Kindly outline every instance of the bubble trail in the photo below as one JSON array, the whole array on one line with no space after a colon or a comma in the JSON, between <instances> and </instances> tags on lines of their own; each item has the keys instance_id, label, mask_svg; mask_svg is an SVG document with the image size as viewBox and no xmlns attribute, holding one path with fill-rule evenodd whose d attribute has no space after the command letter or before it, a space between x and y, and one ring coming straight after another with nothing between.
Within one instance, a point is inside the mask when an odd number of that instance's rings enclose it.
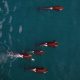
<instances>
[{"instance_id":1,"label":"bubble trail","mask_svg":"<svg viewBox=\"0 0 80 80\"><path fill-rule=\"evenodd\" d=\"M23 55L22 55L18 53L8 52L8 57L12 58L10 59L17 58L23 58Z\"/></svg>"},{"instance_id":2,"label":"bubble trail","mask_svg":"<svg viewBox=\"0 0 80 80\"><path fill-rule=\"evenodd\" d=\"M20 58L25 59L29 59L33 62L35 62L35 59L33 58L28 54L23 54L15 53L11 51L12 52L8 52L8 57L10 57L12 59L16 59Z\"/></svg>"}]
</instances>

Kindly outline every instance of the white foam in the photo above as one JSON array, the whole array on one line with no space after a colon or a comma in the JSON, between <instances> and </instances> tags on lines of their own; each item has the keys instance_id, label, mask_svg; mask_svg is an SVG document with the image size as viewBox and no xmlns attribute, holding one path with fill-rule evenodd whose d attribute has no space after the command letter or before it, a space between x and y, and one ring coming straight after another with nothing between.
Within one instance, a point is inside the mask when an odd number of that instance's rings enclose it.
<instances>
[{"instance_id":1,"label":"white foam","mask_svg":"<svg viewBox=\"0 0 80 80\"><path fill-rule=\"evenodd\" d=\"M0 31L2 28L2 24L0 24Z\"/></svg>"},{"instance_id":2,"label":"white foam","mask_svg":"<svg viewBox=\"0 0 80 80\"><path fill-rule=\"evenodd\" d=\"M19 33L22 33L22 25L20 25L19 28Z\"/></svg>"},{"instance_id":3,"label":"white foam","mask_svg":"<svg viewBox=\"0 0 80 80\"><path fill-rule=\"evenodd\" d=\"M10 24L12 21L12 16L10 16L9 21Z\"/></svg>"},{"instance_id":4,"label":"white foam","mask_svg":"<svg viewBox=\"0 0 80 80\"><path fill-rule=\"evenodd\" d=\"M23 55L17 54L9 54L8 56L12 58L23 58Z\"/></svg>"},{"instance_id":5,"label":"white foam","mask_svg":"<svg viewBox=\"0 0 80 80\"><path fill-rule=\"evenodd\" d=\"M11 25L10 27L10 32L14 31L13 30L13 27Z\"/></svg>"},{"instance_id":6,"label":"white foam","mask_svg":"<svg viewBox=\"0 0 80 80\"><path fill-rule=\"evenodd\" d=\"M8 4L6 0L3 0L4 6L5 6L7 11L6 14L9 14L9 8Z\"/></svg>"},{"instance_id":7,"label":"white foam","mask_svg":"<svg viewBox=\"0 0 80 80\"><path fill-rule=\"evenodd\" d=\"M0 39L2 36L2 31L0 31Z\"/></svg>"}]
</instances>

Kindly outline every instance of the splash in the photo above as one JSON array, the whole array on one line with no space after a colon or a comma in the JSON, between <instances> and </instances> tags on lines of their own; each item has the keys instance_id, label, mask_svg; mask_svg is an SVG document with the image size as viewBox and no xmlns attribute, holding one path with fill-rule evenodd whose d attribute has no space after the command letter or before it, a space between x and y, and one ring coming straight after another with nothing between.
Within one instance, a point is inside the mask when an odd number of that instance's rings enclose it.
<instances>
[{"instance_id":1,"label":"splash","mask_svg":"<svg viewBox=\"0 0 80 80\"><path fill-rule=\"evenodd\" d=\"M14 59L19 58L23 58L23 55L19 54L20 53L15 53L11 51L12 52L8 52L8 57L12 58L10 59L16 58ZM34 62L36 60L33 58L31 58L31 61Z\"/></svg>"},{"instance_id":2,"label":"splash","mask_svg":"<svg viewBox=\"0 0 80 80\"><path fill-rule=\"evenodd\" d=\"M0 74L4 74L5 72L6 71L7 71L7 75L12 79L11 75L12 76L11 70L12 72L12 68L14 64L14 63L17 59L22 58L23 60L23 55L22 55L19 53L14 52L10 50L10 48L5 44L7 43L0 43L0 71L1 69ZM31 61L34 62L36 60L33 58L31 58ZM8 64L7 67L8 68L5 68L6 64ZM2 77L2 79L3 79L3 78Z\"/></svg>"},{"instance_id":3,"label":"splash","mask_svg":"<svg viewBox=\"0 0 80 80\"><path fill-rule=\"evenodd\" d=\"M15 53L17 52L10 51L10 49L6 44L0 43L0 64L7 63L7 61L11 62L12 64L16 59L20 58L24 58L23 55L19 54L21 53ZM34 62L36 60L33 58L31 58L31 61ZM10 65L11 65L11 64L10 63Z\"/></svg>"},{"instance_id":4,"label":"splash","mask_svg":"<svg viewBox=\"0 0 80 80\"><path fill-rule=\"evenodd\" d=\"M14 59L19 58L23 58L23 56L18 53L15 53L11 51L12 52L8 52L8 57L12 58L10 59L16 58Z\"/></svg>"},{"instance_id":5,"label":"splash","mask_svg":"<svg viewBox=\"0 0 80 80\"><path fill-rule=\"evenodd\" d=\"M11 61L11 63L15 61L16 59L21 58L23 59L24 58L23 55L22 55L19 53L14 52L10 50L10 49L6 43L2 44L4 43L0 43L0 64L5 63L8 61ZM33 58L31 58L31 61L34 62L36 60ZM11 38L10 37L10 39L11 39ZM11 43L12 43L12 42L11 41Z\"/></svg>"}]
</instances>

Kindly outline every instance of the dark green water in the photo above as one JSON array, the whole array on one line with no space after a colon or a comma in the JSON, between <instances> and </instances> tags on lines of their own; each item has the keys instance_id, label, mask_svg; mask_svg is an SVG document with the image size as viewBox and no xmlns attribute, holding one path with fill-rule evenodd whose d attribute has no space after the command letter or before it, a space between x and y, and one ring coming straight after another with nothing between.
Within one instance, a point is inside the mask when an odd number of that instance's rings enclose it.
<instances>
[{"instance_id":1,"label":"dark green water","mask_svg":"<svg viewBox=\"0 0 80 80\"><path fill-rule=\"evenodd\" d=\"M80 5L80 1L78 0L0 0L0 80L80 80ZM45 55L41 56L35 56L34 54L35 62L26 60L18 59L14 60L8 59L7 55L7 51L20 52L28 50L37 49L38 48L45 50ZM32 66L42 66L47 67L49 71L48 72L47 74L37 74L24 69L24 67L30 67ZM44 48L36 47L35 45L42 42L47 41L51 41L53 40L57 40L59 43L59 47L55 48ZM44 6L53 6L55 5L59 5L64 6L64 10L60 12L52 11L42 11L36 10L37 7Z\"/></svg>"}]
</instances>

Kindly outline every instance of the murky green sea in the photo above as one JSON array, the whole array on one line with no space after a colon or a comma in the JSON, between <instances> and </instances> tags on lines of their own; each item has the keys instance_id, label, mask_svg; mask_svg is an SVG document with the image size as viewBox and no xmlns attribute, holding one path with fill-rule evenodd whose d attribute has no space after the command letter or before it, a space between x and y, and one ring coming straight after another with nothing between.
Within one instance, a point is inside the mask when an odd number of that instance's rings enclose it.
<instances>
[{"instance_id":1,"label":"murky green sea","mask_svg":"<svg viewBox=\"0 0 80 80\"><path fill-rule=\"evenodd\" d=\"M80 80L80 0L0 0L0 80ZM35 60L36 61L22 59L14 58L9 58L7 53L11 51L17 53L21 53L24 51L31 50L35 49L41 49L45 51L45 53L43 56L39 56L33 55L33 57ZM59 46L56 48L45 48L37 47L36 44L46 41L52 41L55 40L59 42ZM64 10L59 12L57 11L41 11L37 10L38 7L45 6L54 6L57 5L64 6ZM35 67L33 66L43 66L48 68L48 73L44 74L37 74L26 69L30 67Z\"/></svg>"}]
</instances>

